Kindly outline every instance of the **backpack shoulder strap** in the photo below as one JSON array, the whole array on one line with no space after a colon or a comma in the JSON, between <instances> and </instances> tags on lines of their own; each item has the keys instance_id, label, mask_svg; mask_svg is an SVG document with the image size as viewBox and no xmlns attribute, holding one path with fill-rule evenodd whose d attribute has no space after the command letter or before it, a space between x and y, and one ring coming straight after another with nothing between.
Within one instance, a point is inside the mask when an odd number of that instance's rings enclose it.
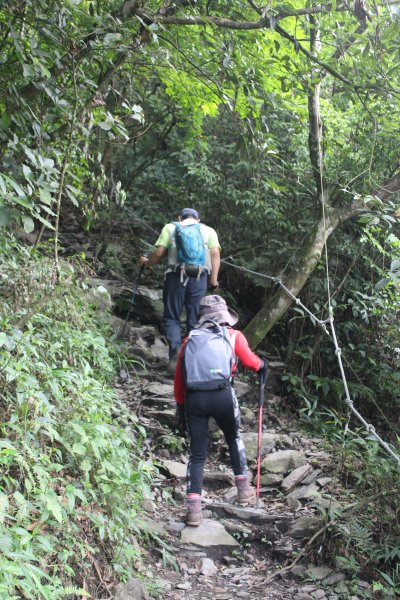
<instances>
[{"instance_id":1,"label":"backpack shoulder strap","mask_svg":"<svg viewBox=\"0 0 400 600\"><path fill-rule=\"evenodd\" d=\"M232 349L233 360L236 365L238 361L238 358L235 351L236 338L237 338L238 331L233 329L229 327L229 330L232 331L232 336L229 332L227 327L222 328L226 331L226 335L230 345Z\"/></svg>"}]
</instances>

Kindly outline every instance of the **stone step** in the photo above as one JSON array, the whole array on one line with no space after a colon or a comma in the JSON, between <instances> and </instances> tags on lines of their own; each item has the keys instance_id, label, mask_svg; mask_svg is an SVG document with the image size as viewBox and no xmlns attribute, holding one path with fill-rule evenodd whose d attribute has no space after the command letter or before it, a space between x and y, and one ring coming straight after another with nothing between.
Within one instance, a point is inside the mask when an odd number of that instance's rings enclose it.
<instances>
[{"instance_id":1,"label":"stone step","mask_svg":"<svg viewBox=\"0 0 400 600\"><path fill-rule=\"evenodd\" d=\"M218 516L227 518L227 515L247 522L260 525L260 524L277 523L287 523L293 520L292 513L272 513L264 510L251 507L243 507L226 503L211 501L205 498L204 502L204 506Z\"/></svg>"}]
</instances>

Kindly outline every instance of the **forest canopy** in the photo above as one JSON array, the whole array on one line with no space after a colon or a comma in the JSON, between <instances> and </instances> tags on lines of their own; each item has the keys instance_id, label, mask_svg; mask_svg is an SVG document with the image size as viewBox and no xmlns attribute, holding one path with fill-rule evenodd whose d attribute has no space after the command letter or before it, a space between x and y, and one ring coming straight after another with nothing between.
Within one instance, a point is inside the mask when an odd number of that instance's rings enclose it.
<instances>
[{"instance_id":1,"label":"forest canopy","mask_svg":"<svg viewBox=\"0 0 400 600\"><path fill-rule=\"evenodd\" d=\"M354 348L380 339L378 352L389 356L391 378L396 360L396 315L399 283L398 196L400 177L398 161L399 79L399 11L396 3L378 5L357 0L352 6L338 2L317 4L301 1L260 4L253 1L101 2L72 0L65 2L4 1L0 10L1 127L0 220L2 227L21 227L39 243L43 235L53 237L56 263L59 259L59 222L80 209L86 231L114 215L111 232L127 221L138 224L140 237L155 239L158 228L184 205L194 203L219 232L225 257L233 255L237 264L281 279L294 296L301 293L320 318L327 317L327 283L341 320L348 321L346 336L355 328ZM307 373L321 346L302 348L304 340L315 335L303 318L281 321L293 300L266 280L250 277L255 290L251 300L244 301L239 274L225 267L226 286L246 308L246 332L253 346L268 341L281 353L294 344L302 373ZM328 274L322 257L328 237Z\"/></svg>"}]
</instances>

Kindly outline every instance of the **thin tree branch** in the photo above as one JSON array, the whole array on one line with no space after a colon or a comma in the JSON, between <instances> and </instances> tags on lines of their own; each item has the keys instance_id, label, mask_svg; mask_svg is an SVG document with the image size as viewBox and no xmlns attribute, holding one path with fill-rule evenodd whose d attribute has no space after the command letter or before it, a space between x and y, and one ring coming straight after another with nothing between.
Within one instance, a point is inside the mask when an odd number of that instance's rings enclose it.
<instances>
[{"instance_id":1,"label":"thin tree branch","mask_svg":"<svg viewBox=\"0 0 400 600\"><path fill-rule=\"evenodd\" d=\"M214 25L221 28L248 30L249 29L262 29L271 27L269 15L257 21L236 21L232 19L217 16L205 15L194 16L190 15L181 17L177 16L168 16L160 12L151 14L135 6L133 10L129 13L132 16L139 16L146 23L150 23L156 21L165 25ZM291 11L283 10L279 10L272 15L276 22L287 18L308 15L329 13L332 5L322 5ZM256 9L255 3L252 7L260 14L262 13L261 9Z\"/></svg>"},{"instance_id":2,"label":"thin tree branch","mask_svg":"<svg viewBox=\"0 0 400 600\"><path fill-rule=\"evenodd\" d=\"M54 252L57 277L58 279L60 272L59 255L58 251L59 231L59 225L61 205L61 201L64 188L65 176L68 164L69 157L72 146L75 123L77 118L78 98L74 53L71 55L72 61L72 73L73 85L75 96L72 115L71 117L69 135L65 152L64 154L60 176L59 186L56 201L56 217L55 224L54 247Z\"/></svg>"},{"instance_id":3,"label":"thin tree branch","mask_svg":"<svg viewBox=\"0 0 400 600\"><path fill-rule=\"evenodd\" d=\"M312 9L305 9L302 11L295 11L291 13L279 13L271 18L268 16L257 21L235 21L227 18L208 16L188 16L184 17L166 16L159 14L151 15L141 9L137 9L135 14L141 18L147 24L156 23L165 25L198 26L205 26L209 25L221 28L225 28L235 30L251 30L270 29L274 30L283 37L293 43L296 52L300 52L309 58L310 61L318 65L324 70L343 83L355 90L366 89L380 89L379 85L368 83L362 85L356 84L339 73L336 69L320 60L303 46L297 39L282 28L277 22L287 17L316 14L320 14L327 11L327 7L316 7Z\"/></svg>"},{"instance_id":4,"label":"thin tree branch","mask_svg":"<svg viewBox=\"0 0 400 600\"><path fill-rule=\"evenodd\" d=\"M320 83L309 83L308 96L308 108L309 130L308 142L310 159L318 196L321 202L325 202L323 195L322 174L321 176L322 164L322 146L321 142L322 132L322 124L320 114ZM318 51L320 45L319 34L319 26L317 21L312 15L310 18L311 29L310 34L310 48L312 52Z\"/></svg>"},{"instance_id":5,"label":"thin tree branch","mask_svg":"<svg viewBox=\"0 0 400 600\"><path fill-rule=\"evenodd\" d=\"M253 0L247 0L248 4L259 14L261 14L261 8L257 6Z\"/></svg>"}]
</instances>

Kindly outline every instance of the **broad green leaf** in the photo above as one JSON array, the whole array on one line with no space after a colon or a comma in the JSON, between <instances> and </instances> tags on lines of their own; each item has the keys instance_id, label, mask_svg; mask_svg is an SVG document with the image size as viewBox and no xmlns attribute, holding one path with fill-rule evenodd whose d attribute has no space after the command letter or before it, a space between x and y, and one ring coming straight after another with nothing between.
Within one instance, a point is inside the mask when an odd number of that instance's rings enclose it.
<instances>
[{"instance_id":1,"label":"broad green leaf","mask_svg":"<svg viewBox=\"0 0 400 600\"><path fill-rule=\"evenodd\" d=\"M105 46L112 44L122 39L122 35L119 33L108 33L104 36L103 41Z\"/></svg>"},{"instance_id":2,"label":"broad green leaf","mask_svg":"<svg viewBox=\"0 0 400 600\"><path fill-rule=\"evenodd\" d=\"M0 174L0 191L4 194L6 194L7 190L6 184L4 179L1 173Z\"/></svg>"},{"instance_id":3,"label":"broad green leaf","mask_svg":"<svg viewBox=\"0 0 400 600\"><path fill-rule=\"evenodd\" d=\"M17 182L10 178L8 178L8 180L11 185L19 197L19 198L23 199L26 198L26 195L24 191Z\"/></svg>"},{"instance_id":4,"label":"broad green leaf","mask_svg":"<svg viewBox=\"0 0 400 600\"><path fill-rule=\"evenodd\" d=\"M9 113L5 111L2 113L1 120L2 126L4 129L8 129L10 126L12 121L10 113Z\"/></svg>"},{"instance_id":5,"label":"broad green leaf","mask_svg":"<svg viewBox=\"0 0 400 600\"><path fill-rule=\"evenodd\" d=\"M0 227L2 227L6 226L10 223L12 219L10 210L6 207L2 206L0 206Z\"/></svg>"},{"instance_id":6,"label":"broad green leaf","mask_svg":"<svg viewBox=\"0 0 400 600\"><path fill-rule=\"evenodd\" d=\"M41 547L48 553L52 553L54 550L54 545L51 540L48 536L40 535L36 537L37 542L41 545Z\"/></svg>"},{"instance_id":7,"label":"broad green leaf","mask_svg":"<svg viewBox=\"0 0 400 600\"><path fill-rule=\"evenodd\" d=\"M55 229L53 225L48 221L42 217L39 213L35 212L33 216L37 219L47 227L52 230L54 230Z\"/></svg>"},{"instance_id":8,"label":"broad green leaf","mask_svg":"<svg viewBox=\"0 0 400 600\"><path fill-rule=\"evenodd\" d=\"M13 538L9 535L0 535L0 548L2 552L6 552L10 550L13 546Z\"/></svg>"},{"instance_id":9,"label":"broad green leaf","mask_svg":"<svg viewBox=\"0 0 400 600\"><path fill-rule=\"evenodd\" d=\"M31 233L34 229L35 225L33 220L30 216L26 215L22 215L21 218L23 225L24 229L27 233Z\"/></svg>"},{"instance_id":10,"label":"broad green leaf","mask_svg":"<svg viewBox=\"0 0 400 600\"><path fill-rule=\"evenodd\" d=\"M27 156L34 166L38 166L38 162L36 156L33 151L29 148L25 146L24 149L24 151Z\"/></svg>"},{"instance_id":11,"label":"broad green leaf","mask_svg":"<svg viewBox=\"0 0 400 600\"><path fill-rule=\"evenodd\" d=\"M111 129L113 125L112 123L105 121L103 121L98 123L98 126L104 130L108 131L111 130Z\"/></svg>"},{"instance_id":12,"label":"broad green leaf","mask_svg":"<svg viewBox=\"0 0 400 600\"><path fill-rule=\"evenodd\" d=\"M85 440L87 439L87 435L85 430L82 426L77 423L72 423L72 427L76 432L80 434L84 441Z\"/></svg>"},{"instance_id":13,"label":"broad green leaf","mask_svg":"<svg viewBox=\"0 0 400 600\"><path fill-rule=\"evenodd\" d=\"M82 456L86 454L86 447L81 443L74 443L73 447L72 448L73 452Z\"/></svg>"},{"instance_id":14,"label":"broad green leaf","mask_svg":"<svg viewBox=\"0 0 400 600\"><path fill-rule=\"evenodd\" d=\"M375 289L378 290L380 290L386 287L387 284L391 281L390 278L383 278L375 285Z\"/></svg>"},{"instance_id":15,"label":"broad green leaf","mask_svg":"<svg viewBox=\"0 0 400 600\"><path fill-rule=\"evenodd\" d=\"M3 523L7 512L9 507L9 500L7 495L3 493L0 493L0 523Z\"/></svg>"},{"instance_id":16,"label":"broad green leaf","mask_svg":"<svg viewBox=\"0 0 400 600\"><path fill-rule=\"evenodd\" d=\"M32 202L25 197L26 198L18 197L14 197L13 200L14 203L23 207L27 209L32 209L33 207Z\"/></svg>"},{"instance_id":17,"label":"broad green leaf","mask_svg":"<svg viewBox=\"0 0 400 600\"><path fill-rule=\"evenodd\" d=\"M33 179L33 173L29 166L25 164L23 164L22 167L23 172L26 179L32 181Z\"/></svg>"},{"instance_id":18,"label":"broad green leaf","mask_svg":"<svg viewBox=\"0 0 400 600\"><path fill-rule=\"evenodd\" d=\"M53 515L60 524L63 520L62 512L62 508L55 492L50 490L45 493L46 507Z\"/></svg>"},{"instance_id":19,"label":"broad green leaf","mask_svg":"<svg viewBox=\"0 0 400 600\"><path fill-rule=\"evenodd\" d=\"M397 259L391 262L390 269L393 273L394 272L400 269L400 260L397 260Z\"/></svg>"},{"instance_id":20,"label":"broad green leaf","mask_svg":"<svg viewBox=\"0 0 400 600\"><path fill-rule=\"evenodd\" d=\"M101 457L98 446L95 439L91 441L91 446L94 454L99 461L101 458Z\"/></svg>"}]
</instances>

